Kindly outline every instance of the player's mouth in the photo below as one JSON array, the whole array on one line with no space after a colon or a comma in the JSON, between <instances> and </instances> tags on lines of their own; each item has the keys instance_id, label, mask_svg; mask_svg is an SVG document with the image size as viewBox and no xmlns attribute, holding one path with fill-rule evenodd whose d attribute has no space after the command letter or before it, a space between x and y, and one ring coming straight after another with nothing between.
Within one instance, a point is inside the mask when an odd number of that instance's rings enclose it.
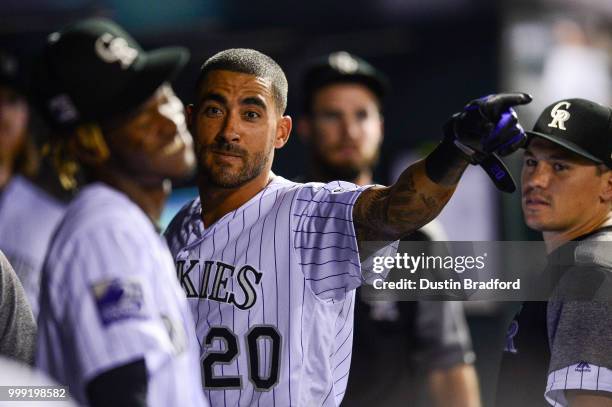
<instances>
[{"instance_id":1,"label":"player's mouth","mask_svg":"<svg viewBox=\"0 0 612 407\"><path fill-rule=\"evenodd\" d=\"M523 198L524 202L524 206L527 208L534 209L543 207L547 207L551 206L551 205L550 201L541 197L532 195L528 195Z\"/></svg>"},{"instance_id":2,"label":"player's mouth","mask_svg":"<svg viewBox=\"0 0 612 407\"><path fill-rule=\"evenodd\" d=\"M233 164L237 163L241 163L243 159L242 155L234 152L230 152L221 150L209 150L210 154L212 155L213 159L219 163Z\"/></svg>"}]
</instances>

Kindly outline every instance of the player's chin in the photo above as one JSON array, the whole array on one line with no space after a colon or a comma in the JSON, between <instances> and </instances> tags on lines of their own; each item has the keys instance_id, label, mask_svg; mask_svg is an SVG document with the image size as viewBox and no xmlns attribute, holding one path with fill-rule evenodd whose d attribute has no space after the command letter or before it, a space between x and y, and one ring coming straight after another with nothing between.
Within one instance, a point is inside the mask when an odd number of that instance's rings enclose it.
<instances>
[{"instance_id":1,"label":"player's chin","mask_svg":"<svg viewBox=\"0 0 612 407\"><path fill-rule=\"evenodd\" d=\"M534 214L524 213L524 222L530 229L541 232L550 231L554 229L554 225L550 221L544 218L538 214Z\"/></svg>"}]
</instances>

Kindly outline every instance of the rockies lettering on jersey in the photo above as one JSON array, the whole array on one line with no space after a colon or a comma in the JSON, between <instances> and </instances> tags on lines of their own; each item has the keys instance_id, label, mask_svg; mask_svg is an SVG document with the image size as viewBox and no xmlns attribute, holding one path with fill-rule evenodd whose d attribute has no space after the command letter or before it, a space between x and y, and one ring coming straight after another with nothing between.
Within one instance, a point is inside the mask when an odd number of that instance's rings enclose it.
<instances>
[{"instance_id":1,"label":"rockies lettering on jersey","mask_svg":"<svg viewBox=\"0 0 612 407\"><path fill-rule=\"evenodd\" d=\"M187 298L197 298L229 303L242 310L248 309L254 305L257 298L256 286L260 284L262 275L252 265L243 265L235 274L236 266L228 264L222 262L204 261L201 267L201 272L202 276L200 280L202 282L197 290L193 282L190 277L190 273L201 263L197 260L190 260L188 264L183 260L176 261L177 275L182 287L187 295ZM241 293L228 292L227 284L229 279L236 281ZM243 301L236 300L241 294L244 299Z\"/></svg>"},{"instance_id":2,"label":"rockies lettering on jersey","mask_svg":"<svg viewBox=\"0 0 612 407\"><path fill-rule=\"evenodd\" d=\"M198 198L185 206L172 221L165 234L175 261L177 277L187 298L196 323L196 336L200 342L202 375L205 392L212 405L261 406L339 406L345 392L352 351L354 289L364 282L352 217L353 205L362 191L367 188L344 182L298 184L277 176L266 188L243 205L207 227L201 221L201 203Z\"/></svg>"}]
</instances>

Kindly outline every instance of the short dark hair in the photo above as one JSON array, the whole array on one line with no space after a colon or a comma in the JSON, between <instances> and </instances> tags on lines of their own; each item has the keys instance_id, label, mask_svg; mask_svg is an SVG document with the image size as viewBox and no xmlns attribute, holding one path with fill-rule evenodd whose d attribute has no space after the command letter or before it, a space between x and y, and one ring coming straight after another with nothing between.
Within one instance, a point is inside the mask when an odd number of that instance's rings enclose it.
<instances>
[{"instance_id":1,"label":"short dark hair","mask_svg":"<svg viewBox=\"0 0 612 407\"><path fill-rule=\"evenodd\" d=\"M285 74L280 66L270 57L258 51L251 49L237 48L221 51L205 61L201 68L196 87L199 90L207 75L211 72L217 70L224 70L252 75L271 80L272 84L272 91L276 106L281 115L286 111L287 103L288 83Z\"/></svg>"}]
</instances>

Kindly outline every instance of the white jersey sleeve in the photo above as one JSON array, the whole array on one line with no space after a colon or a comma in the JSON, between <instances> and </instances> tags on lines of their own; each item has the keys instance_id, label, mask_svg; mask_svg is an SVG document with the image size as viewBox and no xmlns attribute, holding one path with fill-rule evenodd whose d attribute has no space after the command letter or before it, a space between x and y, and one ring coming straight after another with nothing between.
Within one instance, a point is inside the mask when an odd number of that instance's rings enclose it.
<instances>
[{"instance_id":1,"label":"white jersey sleeve","mask_svg":"<svg viewBox=\"0 0 612 407\"><path fill-rule=\"evenodd\" d=\"M345 298L346 292L361 285L363 281L360 262L358 245L353 220L353 207L360 194L370 186L359 187L347 182L336 181L326 184L312 183L304 185L296 195L292 213L291 224L297 260L312 291L318 298L340 300Z\"/></svg>"},{"instance_id":2,"label":"white jersey sleeve","mask_svg":"<svg viewBox=\"0 0 612 407\"><path fill-rule=\"evenodd\" d=\"M50 300L54 316L64 329L73 333L77 373L85 382L105 371L146 355L147 364L159 364L164 358L164 353L170 354L174 352L172 344L158 315L154 287L138 271L144 268L154 269L153 258L132 255L138 252L138 242L134 242L129 232L114 228L98 229L95 234L80 237L62 252L62 257L56 260L70 270L88 270L88 273L65 273L66 279L51 280ZM101 253L112 253L112 256L102 256Z\"/></svg>"},{"instance_id":3,"label":"white jersey sleeve","mask_svg":"<svg viewBox=\"0 0 612 407\"><path fill-rule=\"evenodd\" d=\"M79 403L86 404L85 390L88 383L103 372L143 358L147 368L149 406L186 405L204 405L198 365L198 349L193 322L185 299L176 280L174 267L165 242L156 232L148 219L124 197L113 196L108 190L91 190L84 210L70 211L60 226L52 244L44 266L36 361L38 366L62 384L67 384Z\"/></svg>"}]
</instances>

